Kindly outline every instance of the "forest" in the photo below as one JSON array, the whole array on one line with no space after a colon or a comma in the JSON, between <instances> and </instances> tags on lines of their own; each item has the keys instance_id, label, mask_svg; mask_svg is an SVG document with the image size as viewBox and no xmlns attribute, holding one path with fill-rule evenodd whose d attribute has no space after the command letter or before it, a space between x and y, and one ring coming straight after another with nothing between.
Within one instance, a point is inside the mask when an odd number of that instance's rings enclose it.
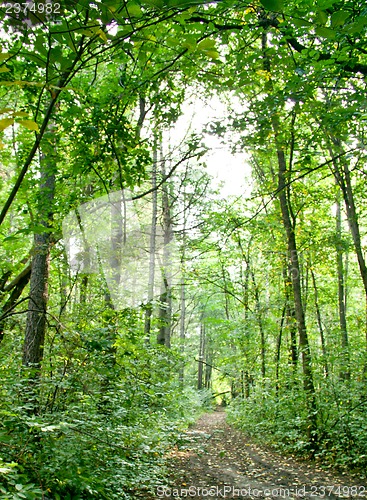
<instances>
[{"instance_id":1,"label":"forest","mask_svg":"<svg viewBox=\"0 0 367 500\"><path fill-rule=\"evenodd\" d=\"M256 442L264 443L283 455L292 455L343 471L365 474L367 461L367 131L367 6L364 0L76 0L14 0L0 3L1 31L0 74L0 373L0 499L137 499L143 487L151 494L166 474L167 452L202 413L224 405L228 421ZM242 161L243 194L228 194L215 179L215 167L234 184L239 182L233 170ZM217 151L225 149L231 159L226 164Z\"/></svg>"}]
</instances>

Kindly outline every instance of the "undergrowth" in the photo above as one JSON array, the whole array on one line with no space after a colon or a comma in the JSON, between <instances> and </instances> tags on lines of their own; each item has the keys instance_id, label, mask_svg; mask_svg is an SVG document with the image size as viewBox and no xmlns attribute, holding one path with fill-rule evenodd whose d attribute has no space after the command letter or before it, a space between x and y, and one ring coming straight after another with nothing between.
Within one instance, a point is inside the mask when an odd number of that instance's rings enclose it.
<instances>
[{"instance_id":1,"label":"undergrowth","mask_svg":"<svg viewBox=\"0 0 367 500\"><path fill-rule=\"evenodd\" d=\"M89 354L87 367L76 363L65 372L60 369L57 375L45 372L39 381L30 386L29 378L17 370L19 360L3 365L0 407L0 499L15 500L81 500L85 499L116 500L135 498L138 491L152 491L165 475L165 454L177 437L202 411L203 403L201 395L190 389L183 389L179 383L177 369L177 354L158 348L140 348L116 356L113 364L107 356ZM37 405L32 399L37 393Z\"/></svg>"},{"instance_id":2,"label":"undergrowth","mask_svg":"<svg viewBox=\"0 0 367 500\"><path fill-rule=\"evenodd\" d=\"M335 384L332 388L325 385L319 389L317 407L318 435L317 449L312 454L315 459L326 467L331 466L358 472L364 476L367 468L367 399L361 398L361 389L351 382ZM307 430L308 421L304 393L295 385L279 392L258 388L247 398L235 398L227 409L228 415L228 420L254 439L271 445L279 451L300 456L310 456L310 451Z\"/></svg>"}]
</instances>

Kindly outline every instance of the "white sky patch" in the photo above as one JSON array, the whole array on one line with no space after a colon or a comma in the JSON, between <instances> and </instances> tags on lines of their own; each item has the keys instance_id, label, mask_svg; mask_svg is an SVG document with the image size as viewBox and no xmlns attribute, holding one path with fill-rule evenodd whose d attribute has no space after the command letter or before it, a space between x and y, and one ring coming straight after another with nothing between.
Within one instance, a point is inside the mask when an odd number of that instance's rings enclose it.
<instances>
[{"instance_id":1,"label":"white sky patch","mask_svg":"<svg viewBox=\"0 0 367 500\"><path fill-rule=\"evenodd\" d=\"M161 284L164 276L168 277L171 283L179 277L179 249L172 240L168 248L164 243L163 227L157 232L155 254L150 254L151 206L143 199L132 202L130 191L116 191L81 205L75 212L71 212L63 221L63 235L67 250L70 267L73 273L96 273L103 271L115 308L136 307L148 301L148 280L151 258L155 261L154 297L158 297L161 292ZM251 190L249 161L246 153L233 154L229 146L214 135L203 133L208 123L223 118L224 124L228 108L217 98L213 98L208 105L196 98L193 103L184 104L183 114L175 125L164 134L163 144L168 144L171 150L181 145L194 133L203 139L209 150L204 159L208 172L214 179L214 187L220 188L220 198L247 196Z\"/></svg>"},{"instance_id":2,"label":"white sky patch","mask_svg":"<svg viewBox=\"0 0 367 500\"><path fill-rule=\"evenodd\" d=\"M205 157L208 173L213 176L215 187L220 187L220 192L221 196L226 197L231 195L236 196L249 196L251 191L251 169L248 156L245 152L241 153L233 153L229 145L222 142L217 136L204 133L203 139L209 150ZM210 121L216 120L225 122L226 117L229 111L226 105L216 97L211 98L210 103L206 103L202 100L196 99L190 103L185 103L183 107L183 114L169 133L170 141L174 143L181 143L185 135L195 132L201 135Z\"/></svg>"}]
</instances>

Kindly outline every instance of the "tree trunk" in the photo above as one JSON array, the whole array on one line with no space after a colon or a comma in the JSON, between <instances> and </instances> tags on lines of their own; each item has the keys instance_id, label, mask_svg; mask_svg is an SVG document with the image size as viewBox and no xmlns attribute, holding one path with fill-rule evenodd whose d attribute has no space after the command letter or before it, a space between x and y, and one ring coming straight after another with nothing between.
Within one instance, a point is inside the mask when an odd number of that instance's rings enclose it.
<instances>
[{"instance_id":1,"label":"tree trunk","mask_svg":"<svg viewBox=\"0 0 367 500\"><path fill-rule=\"evenodd\" d=\"M283 308L280 326L278 335L276 343L275 362L276 368L276 394L278 398L279 388L279 379L280 367L281 349L282 337L285 318L286 314L286 310L287 306L285 305Z\"/></svg>"},{"instance_id":2,"label":"tree trunk","mask_svg":"<svg viewBox=\"0 0 367 500\"><path fill-rule=\"evenodd\" d=\"M167 182L164 182L162 189L163 226L164 240L162 269L162 290L160 299L159 318L160 328L157 337L157 343L170 348L171 344L171 327L172 305L172 289L171 276L172 272L171 268L172 264L171 259L172 258L170 245L172 241L172 225L171 208L169 200L169 186ZM162 178L165 178L165 162L162 160Z\"/></svg>"},{"instance_id":3,"label":"tree trunk","mask_svg":"<svg viewBox=\"0 0 367 500\"><path fill-rule=\"evenodd\" d=\"M121 190L121 197L115 200L110 202L111 224L111 239L110 237L111 244L109 260L109 267L111 271L111 277L109 281L112 296L119 297L121 279L122 255L123 249L126 244L127 232L126 222L127 216L126 202L123 188Z\"/></svg>"},{"instance_id":4,"label":"tree trunk","mask_svg":"<svg viewBox=\"0 0 367 500\"><path fill-rule=\"evenodd\" d=\"M337 264L338 286L339 319L341 338L341 343L343 351L342 369L340 375L341 379L348 380L350 379L350 367L349 344L347 326L346 315L345 292L345 278L343 258L342 238L341 219L340 194L340 190L339 190L336 201L336 248Z\"/></svg>"},{"instance_id":5,"label":"tree trunk","mask_svg":"<svg viewBox=\"0 0 367 500\"><path fill-rule=\"evenodd\" d=\"M183 263L182 270L182 275L180 289L180 353L182 358L181 361L181 365L179 371L179 376L180 384L183 385L184 379L184 360L185 348L186 326L186 286L184 280L185 278L184 265Z\"/></svg>"},{"instance_id":6,"label":"tree trunk","mask_svg":"<svg viewBox=\"0 0 367 500\"><path fill-rule=\"evenodd\" d=\"M363 253L359 225L358 217L355 205L354 197L349 168L347 163L344 159L343 161L337 159L330 147L330 154L333 160L333 165L334 169L333 172L337 182L341 189L345 204L348 221L352 236L356 253L361 276L366 296L367 298L367 268ZM332 138L332 141L339 150L341 149L340 141L336 138Z\"/></svg>"},{"instance_id":7,"label":"tree trunk","mask_svg":"<svg viewBox=\"0 0 367 500\"><path fill-rule=\"evenodd\" d=\"M265 359L266 354L265 335L262 318L262 314L258 287L255 280L255 275L253 269L251 269L251 274L253 285L254 285L255 301L256 314L260 333L260 339L261 361L261 374L263 379L265 379L266 373L266 357Z\"/></svg>"},{"instance_id":8,"label":"tree trunk","mask_svg":"<svg viewBox=\"0 0 367 500\"><path fill-rule=\"evenodd\" d=\"M201 323L200 326L200 332L199 351L198 372L198 382L197 387L200 391L203 387L203 367L204 363L205 345L205 327L203 323Z\"/></svg>"},{"instance_id":9,"label":"tree trunk","mask_svg":"<svg viewBox=\"0 0 367 500\"><path fill-rule=\"evenodd\" d=\"M181 365L179 369L179 379L181 386L183 386L184 380L184 358L185 348L186 326L186 285L185 281L186 277L186 201L185 190L183 196L183 200L184 212L183 216L184 218L183 223L182 242L181 265L181 272L180 295L180 343Z\"/></svg>"},{"instance_id":10,"label":"tree trunk","mask_svg":"<svg viewBox=\"0 0 367 500\"><path fill-rule=\"evenodd\" d=\"M312 369L311 356L303 306L302 299L300 270L297 246L295 232L291 222L288 205L286 186L286 162L283 149L277 145L278 169L278 195L280 203L284 228L286 232L289 262L289 270L292 277L296 319L298 324L299 342L302 357L303 379L308 407L308 416L309 424L307 427L307 432L312 451L314 450L317 442L317 412L315 392ZM276 118L273 116L273 126L276 137L278 134L278 124Z\"/></svg>"},{"instance_id":11,"label":"tree trunk","mask_svg":"<svg viewBox=\"0 0 367 500\"><path fill-rule=\"evenodd\" d=\"M301 273L295 231L294 227L291 221L290 208L290 201L288 197L287 184L288 178L286 160L284 150L278 139L280 126L276 115L272 115L272 126L275 136L275 142L277 151L278 169L278 197L280 204L283 224L287 239L288 262L289 274L292 280L292 285L295 308L295 313L297 321L299 338L299 344L302 358L303 382L306 397L308 413L308 421L307 432L310 448L313 452L317 445L317 410L315 390L314 386L312 368L312 361L302 299Z\"/></svg>"},{"instance_id":12,"label":"tree trunk","mask_svg":"<svg viewBox=\"0 0 367 500\"><path fill-rule=\"evenodd\" d=\"M25 335L23 350L23 365L27 367L33 367L35 371L34 375L39 375L43 358L44 345L46 328L48 293L49 265L49 259L51 240L51 234L50 229L52 224L53 214L53 203L55 191L55 168L51 160L42 155L40 163L41 167L41 174L38 207L38 215L39 225L44 227L46 231L34 234L34 254L32 260L29 301Z\"/></svg>"},{"instance_id":13,"label":"tree trunk","mask_svg":"<svg viewBox=\"0 0 367 500\"><path fill-rule=\"evenodd\" d=\"M284 228L286 232L289 261L289 270L292 277L296 319L298 324L299 342L302 357L302 361L304 388L306 395L308 406L308 416L309 424L307 428L308 437L313 450L317 442L317 414L316 401L312 370L311 355L307 331L302 300L300 270L295 232L291 222L288 205L289 201L286 194L286 162L284 152L278 145L277 149L278 165L278 195L280 203ZM274 116L273 121L274 134L278 135L278 123Z\"/></svg>"},{"instance_id":14,"label":"tree trunk","mask_svg":"<svg viewBox=\"0 0 367 500\"><path fill-rule=\"evenodd\" d=\"M243 293L243 300L244 308L243 312L244 316L244 321L245 327L247 324L250 310L249 305L249 285L251 272L250 263L250 251L252 240L252 238L249 240L247 248L245 253L240 237L238 239L239 247L241 251L242 257L246 265L244 276ZM252 374L251 376L248 370L249 360L249 341L248 334L246 331L244 338L244 340L241 346L242 353L245 361L245 365L244 370L241 370L241 377L243 388L244 396L249 399L250 393L250 387L252 379Z\"/></svg>"},{"instance_id":15,"label":"tree trunk","mask_svg":"<svg viewBox=\"0 0 367 500\"><path fill-rule=\"evenodd\" d=\"M289 273L292 279L292 284L296 318L297 319L299 338L299 344L302 357L303 382L306 399L308 416L307 434L311 452L313 453L317 447L317 410L316 397L313 379L312 366L312 361L307 331L304 311L302 299L302 293L300 265L294 226L295 222L289 196L289 181L285 154L283 145L280 139L280 126L279 119L275 111L271 117L271 123L274 134L275 145L277 154L278 170L278 186L277 191L280 204L283 225L286 235L287 241L288 263ZM270 61L267 54L267 34L264 30L262 37L263 67L270 75ZM270 94L273 89L273 85L270 79L267 85Z\"/></svg>"},{"instance_id":16,"label":"tree trunk","mask_svg":"<svg viewBox=\"0 0 367 500\"><path fill-rule=\"evenodd\" d=\"M298 361L297 334L297 324L294 305L293 293L291 277L289 275L288 265L286 260L283 269L284 288L285 294L285 305L286 323L287 329L290 333L289 348L289 358L293 368L293 371L296 372Z\"/></svg>"},{"instance_id":17,"label":"tree trunk","mask_svg":"<svg viewBox=\"0 0 367 500\"><path fill-rule=\"evenodd\" d=\"M346 209L347 218L353 241L365 293L365 303L366 325L365 333L366 345L366 351L367 349L367 267L362 248L358 217L354 200L354 196L349 168L345 158L342 160L335 155L332 149L331 142L340 152L341 148L341 141L337 138L332 136L328 137L329 143L329 151L333 164L333 173L337 182L341 189ZM367 360L366 362L363 371L366 376L367 374Z\"/></svg>"},{"instance_id":18,"label":"tree trunk","mask_svg":"<svg viewBox=\"0 0 367 500\"><path fill-rule=\"evenodd\" d=\"M314 295L315 307L320 336L321 343L323 355L323 361L324 373L325 377L329 377L329 371L327 357L327 352L325 339L320 310L318 299L318 292L315 275L313 270L311 266L311 274L313 285L314 291Z\"/></svg>"},{"instance_id":19,"label":"tree trunk","mask_svg":"<svg viewBox=\"0 0 367 500\"><path fill-rule=\"evenodd\" d=\"M80 303L85 305L87 298L87 291L89 279L88 272L89 271L91 262L90 261L91 251L90 246L86 237L84 228L82 220L79 212L76 208L75 213L83 244L83 268L81 272L80 297Z\"/></svg>"},{"instance_id":20,"label":"tree trunk","mask_svg":"<svg viewBox=\"0 0 367 500\"><path fill-rule=\"evenodd\" d=\"M213 362L213 354L212 349L207 347L205 355L206 355L205 364L205 388L210 389L211 387L212 370Z\"/></svg>"},{"instance_id":21,"label":"tree trunk","mask_svg":"<svg viewBox=\"0 0 367 500\"><path fill-rule=\"evenodd\" d=\"M155 139L155 146L153 152L152 177L151 183L152 185L152 214L150 232L149 255L149 266L148 289L148 296L145 311L145 320L144 329L145 343L150 344L151 322L153 306L155 271L156 241L157 217L157 188L156 190L157 182L157 142Z\"/></svg>"},{"instance_id":22,"label":"tree trunk","mask_svg":"<svg viewBox=\"0 0 367 500\"><path fill-rule=\"evenodd\" d=\"M228 288L226 276L226 272L224 264L222 261L220 261L222 278L223 280L223 287L225 303L225 310L226 320L230 320L229 308L230 304L229 301Z\"/></svg>"}]
</instances>

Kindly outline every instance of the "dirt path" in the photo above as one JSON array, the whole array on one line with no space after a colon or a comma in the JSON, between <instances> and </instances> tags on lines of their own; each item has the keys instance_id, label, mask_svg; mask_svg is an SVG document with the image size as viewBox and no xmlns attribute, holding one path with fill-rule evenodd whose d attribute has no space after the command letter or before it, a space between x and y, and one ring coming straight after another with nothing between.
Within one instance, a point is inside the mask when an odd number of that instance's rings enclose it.
<instances>
[{"instance_id":1,"label":"dirt path","mask_svg":"<svg viewBox=\"0 0 367 500\"><path fill-rule=\"evenodd\" d=\"M307 464L291 458L284 458L280 455L252 443L239 431L225 423L226 414L222 411L217 411L202 416L193 428L187 431L170 455L169 462L170 475L166 484L158 487L154 498L209 498L213 499L232 498L278 498L325 498L329 499L344 498L367 498L367 486L365 480L339 475L332 471L326 472L314 464Z\"/></svg>"}]
</instances>

